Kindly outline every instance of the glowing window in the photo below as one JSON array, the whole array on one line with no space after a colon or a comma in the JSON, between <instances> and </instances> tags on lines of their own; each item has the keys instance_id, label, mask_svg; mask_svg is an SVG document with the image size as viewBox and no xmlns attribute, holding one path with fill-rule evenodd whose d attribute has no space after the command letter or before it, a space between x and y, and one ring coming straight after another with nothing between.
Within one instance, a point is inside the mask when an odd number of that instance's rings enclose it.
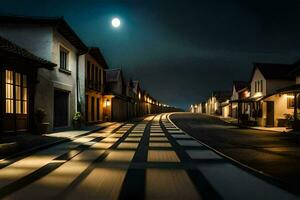
<instances>
[{"instance_id":1,"label":"glowing window","mask_svg":"<svg viewBox=\"0 0 300 200\"><path fill-rule=\"evenodd\" d=\"M28 102L27 79L26 75L23 75L19 73L11 71L12 70L6 70L5 73L5 90L6 98L5 96L6 109L6 113L10 113L10 114L14 113L19 114L27 114L28 112L28 108L27 110L28 104Z\"/></svg>"}]
</instances>

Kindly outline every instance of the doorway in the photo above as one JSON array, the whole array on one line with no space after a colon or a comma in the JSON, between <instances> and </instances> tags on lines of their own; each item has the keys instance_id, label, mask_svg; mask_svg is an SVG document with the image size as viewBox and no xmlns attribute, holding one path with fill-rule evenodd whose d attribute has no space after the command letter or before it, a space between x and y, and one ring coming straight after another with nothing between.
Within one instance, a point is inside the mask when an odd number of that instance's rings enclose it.
<instances>
[{"instance_id":1,"label":"doorway","mask_svg":"<svg viewBox=\"0 0 300 200\"><path fill-rule=\"evenodd\" d=\"M270 127L274 127L274 102L272 101L268 101L266 102L267 104L267 113L266 126Z\"/></svg>"},{"instance_id":2,"label":"doorway","mask_svg":"<svg viewBox=\"0 0 300 200\"><path fill-rule=\"evenodd\" d=\"M68 126L69 100L69 92L68 92L61 90L55 90L54 93L54 127L64 127Z\"/></svg>"}]
</instances>

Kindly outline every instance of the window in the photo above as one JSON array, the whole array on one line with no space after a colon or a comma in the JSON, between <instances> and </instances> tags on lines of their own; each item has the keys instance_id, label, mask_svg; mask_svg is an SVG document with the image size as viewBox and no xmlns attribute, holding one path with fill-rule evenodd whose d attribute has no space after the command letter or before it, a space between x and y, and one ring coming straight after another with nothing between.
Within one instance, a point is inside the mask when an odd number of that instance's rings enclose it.
<instances>
[{"instance_id":1,"label":"window","mask_svg":"<svg viewBox=\"0 0 300 200\"><path fill-rule=\"evenodd\" d=\"M94 73L95 75L94 70L95 72L95 68L94 64L92 64L91 75L92 88L94 88L94 82L95 78Z\"/></svg>"},{"instance_id":2,"label":"window","mask_svg":"<svg viewBox=\"0 0 300 200\"><path fill-rule=\"evenodd\" d=\"M257 92L257 81L255 81L255 92Z\"/></svg>"},{"instance_id":3,"label":"window","mask_svg":"<svg viewBox=\"0 0 300 200\"><path fill-rule=\"evenodd\" d=\"M95 88L98 89L98 82L99 78L98 73L98 67L95 67L95 78L96 76L95 81Z\"/></svg>"},{"instance_id":4,"label":"window","mask_svg":"<svg viewBox=\"0 0 300 200\"><path fill-rule=\"evenodd\" d=\"M95 111L94 113L95 109L95 99L93 96L91 99L91 121L94 121L95 119Z\"/></svg>"},{"instance_id":5,"label":"window","mask_svg":"<svg viewBox=\"0 0 300 200\"><path fill-rule=\"evenodd\" d=\"M86 70L87 78L87 87L90 87L91 79L91 74L90 73L91 69L91 65L90 61L87 61L87 72Z\"/></svg>"},{"instance_id":6,"label":"window","mask_svg":"<svg viewBox=\"0 0 300 200\"><path fill-rule=\"evenodd\" d=\"M257 81L257 92L260 92L260 81Z\"/></svg>"},{"instance_id":7,"label":"window","mask_svg":"<svg viewBox=\"0 0 300 200\"><path fill-rule=\"evenodd\" d=\"M100 119L100 100L101 99L97 98L97 105L96 103L97 109L97 121L101 120Z\"/></svg>"},{"instance_id":8,"label":"window","mask_svg":"<svg viewBox=\"0 0 300 200\"><path fill-rule=\"evenodd\" d=\"M21 114L27 114L28 112L28 101L27 80L27 76L19 73L8 70L6 70L5 73L5 86L6 102L5 100L6 106L6 110L5 108L6 113L7 113L14 114L12 113Z\"/></svg>"},{"instance_id":9,"label":"window","mask_svg":"<svg viewBox=\"0 0 300 200\"><path fill-rule=\"evenodd\" d=\"M294 98L292 96L288 96L287 99L287 108L290 109L294 108Z\"/></svg>"},{"instance_id":10,"label":"window","mask_svg":"<svg viewBox=\"0 0 300 200\"><path fill-rule=\"evenodd\" d=\"M101 88L102 80L102 71L100 67L99 70L99 84Z\"/></svg>"},{"instance_id":11,"label":"window","mask_svg":"<svg viewBox=\"0 0 300 200\"><path fill-rule=\"evenodd\" d=\"M263 80L260 80L261 83L260 84L261 87L260 92L263 92Z\"/></svg>"},{"instance_id":12,"label":"window","mask_svg":"<svg viewBox=\"0 0 300 200\"><path fill-rule=\"evenodd\" d=\"M66 48L60 47L60 68L65 70L69 70L68 67L68 56L69 52L65 49Z\"/></svg>"}]
</instances>

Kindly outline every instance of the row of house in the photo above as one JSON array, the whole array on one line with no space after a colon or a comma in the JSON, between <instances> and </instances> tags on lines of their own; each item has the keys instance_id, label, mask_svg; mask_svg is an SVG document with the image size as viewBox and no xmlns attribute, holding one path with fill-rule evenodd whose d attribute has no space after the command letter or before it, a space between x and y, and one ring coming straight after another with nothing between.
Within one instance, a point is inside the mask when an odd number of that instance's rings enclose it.
<instances>
[{"instance_id":1,"label":"row of house","mask_svg":"<svg viewBox=\"0 0 300 200\"><path fill-rule=\"evenodd\" d=\"M212 115L220 115L237 119L238 123L249 125L269 127L282 127L293 126L294 129L299 129L299 109L300 77L300 62L296 62L292 64L254 63L253 69L249 81L234 81L232 87L231 91L213 92L210 98L205 102L195 104L191 105L191 112L198 113L204 113Z\"/></svg>"},{"instance_id":2,"label":"row of house","mask_svg":"<svg viewBox=\"0 0 300 200\"><path fill-rule=\"evenodd\" d=\"M107 64L99 48L86 46L84 43L63 18L45 18L10 16L0 16L0 80L1 84L0 103L0 129L5 132L28 131L35 129L35 113L37 109L43 109L46 115L44 120L49 123L49 131L71 128L74 114L80 112L86 123L94 123L104 121L123 121L133 117L154 113L173 111L175 109L161 103L141 88L139 81L125 80L121 69L109 69Z\"/></svg>"}]
</instances>

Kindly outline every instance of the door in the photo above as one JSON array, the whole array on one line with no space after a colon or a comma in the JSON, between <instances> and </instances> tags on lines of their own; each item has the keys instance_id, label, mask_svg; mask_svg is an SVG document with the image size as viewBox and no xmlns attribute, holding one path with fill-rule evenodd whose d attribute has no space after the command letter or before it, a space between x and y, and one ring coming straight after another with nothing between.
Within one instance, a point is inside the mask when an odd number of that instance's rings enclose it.
<instances>
[{"instance_id":1,"label":"door","mask_svg":"<svg viewBox=\"0 0 300 200\"><path fill-rule=\"evenodd\" d=\"M68 126L68 122L69 98L69 92L64 91L60 90L55 90L54 93L54 126L57 127L63 127Z\"/></svg>"},{"instance_id":2,"label":"door","mask_svg":"<svg viewBox=\"0 0 300 200\"><path fill-rule=\"evenodd\" d=\"M267 115L266 126L271 127L275 126L274 125L274 102L272 101L267 101Z\"/></svg>"}]
</instances>

